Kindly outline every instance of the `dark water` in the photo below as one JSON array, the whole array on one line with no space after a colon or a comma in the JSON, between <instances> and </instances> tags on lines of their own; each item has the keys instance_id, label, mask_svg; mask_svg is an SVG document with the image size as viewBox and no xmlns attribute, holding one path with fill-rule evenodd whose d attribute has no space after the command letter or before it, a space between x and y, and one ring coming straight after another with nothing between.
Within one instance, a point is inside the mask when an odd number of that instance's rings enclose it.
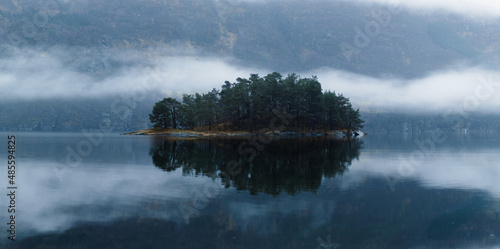
<instances>
[{"instance_id":1,"label":"dark water","mask_svg":"<svg viewBox=\"0 0 500 249\"><path fill-rule=\"evenodd\" d=\"M18 133L16 148L16 242L8 241L7 175L6 166L0 173L2 192L0 211L0 248L420 248L500 248L500 155L500 135L493 133L471 134L371 135L359 139L342 141L324 138L281 139L269 142L228 139L206 140L168 140L163 137L106 135ZM0 157L7 162L7 134L1 133Z\"/></svg>"}]
</instances>

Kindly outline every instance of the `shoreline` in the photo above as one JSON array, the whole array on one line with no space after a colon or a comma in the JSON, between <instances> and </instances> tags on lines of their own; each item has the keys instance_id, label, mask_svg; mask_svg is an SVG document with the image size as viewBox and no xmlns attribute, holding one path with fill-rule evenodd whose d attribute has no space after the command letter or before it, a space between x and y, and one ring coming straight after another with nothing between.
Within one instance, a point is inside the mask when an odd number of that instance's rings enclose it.
<instances>
[{"instance_id":1,"label":"shoreline","mask_svg":"<svg viewBox=\"0 0 500 249\"><path fill-rule=\"evenodd\" d=\"M277 130L275 131L259 132L237 131L197 131L191 130L169 129L159 129L152 128L148 129L124 133L121 135L139 135L162 136L166 136L182 138L184 137L188 138L191 137L195 138L210 137L249 137L262 135L267 136L297 137L313 137L332 136L340 138L349 137L359 137L366 136L367 133L360 131L354 131L350 134L346 131L341 130L319 131L281 131Z\"/></svg>"}]
</instances>

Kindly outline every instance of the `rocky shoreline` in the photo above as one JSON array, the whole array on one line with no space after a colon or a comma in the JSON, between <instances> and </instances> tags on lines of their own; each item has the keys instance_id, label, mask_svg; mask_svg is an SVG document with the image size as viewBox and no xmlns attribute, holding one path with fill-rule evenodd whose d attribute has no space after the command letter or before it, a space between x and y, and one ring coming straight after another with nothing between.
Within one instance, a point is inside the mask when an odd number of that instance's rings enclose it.
<instances>
[{"instance_id":1,"label":"rocky shoreline","mask_svg":"<svg viewBox=\"0 0 500 249\"><path fill-rule=\"evenodd\" d=\"M339 138L348 137L361 137L367 135L367 133L360 131L354 131L350 133L343 131L338 130L323 132L311 132L289 131L268 131L264 133L260 132L219 132L221 131L213 132L183 131L181 130L164 130L146 129L148 130L134 131L136 132L125 133L122 135L154 135L167 136L179 138L189 138L212 137L249 137L262 135L267 136L293 137L314 137L331 136Z\"/></svg>"}]
</instances>

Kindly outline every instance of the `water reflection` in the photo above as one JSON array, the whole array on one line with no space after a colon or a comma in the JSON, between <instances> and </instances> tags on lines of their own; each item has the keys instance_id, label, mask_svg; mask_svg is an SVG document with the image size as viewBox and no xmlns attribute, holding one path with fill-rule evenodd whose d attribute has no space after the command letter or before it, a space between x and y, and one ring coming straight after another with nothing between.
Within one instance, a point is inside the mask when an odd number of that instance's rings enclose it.
<instances>
[{"instance_id":1,"label":"water reflection","mask_svg":"<svg viewBox=\"0 0 500 249\"><path fill-rule=\"evenodd\" d=\"M347 171L353 160L359 158L362 141L356 140L340 140L327 137L315 138L287 139L276 140L264 147L252 160L248 160L248 154L240 153L240 145L246 141L233 139L187 140L180 141L166 137L156 137L154 141L154 146L149 150L154 165L163 170L170 172L182 168L183 175L191 175L220 176L225 186L247 191L254 195L260 192L276 196L284 192L293 195L302 191L315 192L320 187L323 178L335 178ZM229 161L239 162L241 169L236 175L223 174Z\"/></svg>"},{"instance_id":2,"label":"water reflection","mask_svg":"<svg viewBox=\"0 0 500 249\"><path fill-rule=\"evenodd\" d=\"M363 154L356 167L350 167L350 173L343 178L345 188L355 188L367 176L386 179L385 187L397 192L399 183L407 181L418 181L420 186L435 189L459 189L467 191L479 191L487 193L496 198L500 198L500 168L498 163L500 159L500 134L484 134L478 133L467 137L448 135L447 140L442 143L438 143L433 147L426 145L431 150L423 150L417 144L429 139L430 134L406 141L398 140L398 136L392 137L371 135L369 139L365 139Z\"/></svg>"},{"instance_id":3,"label":"water reflection","mask_svg":"<svg viewBox=\"0 0 500 249\"><path fill-rule=\"evenodd\" d=\"M400 155L406 158L417 148L415 141L394 137L370 135L364 138L362 145L355 141L334 141L322 138L309 138L301 140L281 140L269 145L249 164L237 149L240 140L227 140L167 141L152 137L107 135L100 146L95 148L78 166L59 175L53 171L64 163L66 146L75 146L86 137L82 134L19 134L19 191L18 241L11 243L0 236L0 248L279 248L322 248L321 243L327 246L341 245L337 248L415 248L494 249L500 245L500 187L498 183L500 136L472 137L466 140L450 137L423 160L411 175L400 176L392 192L385 177L399 174ZM225 161L239 160L245 169L239 174L230 178L220 178ZM201 206L196 193L202 193L206 185L219 187L218 192ZM186 202L197 211L187 225L179 208ZM6 144L0 143L0 158L6 158ZM7 211L0 212L0 221L7 220Z\"/></svg>"}]
</instances>

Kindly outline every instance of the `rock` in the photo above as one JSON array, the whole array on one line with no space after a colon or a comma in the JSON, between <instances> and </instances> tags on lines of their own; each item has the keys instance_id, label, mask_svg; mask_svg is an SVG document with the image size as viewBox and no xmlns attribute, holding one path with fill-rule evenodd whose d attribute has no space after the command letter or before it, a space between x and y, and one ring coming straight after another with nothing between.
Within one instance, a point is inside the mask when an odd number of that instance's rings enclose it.
<instances>
[{"instance_id":1,"label":"rock","mask_svg":"<svg viewBox=\"0 0 500 249\"><path fill-rule=\"evenodd\" d=\"M285 131L287 132L281 132L281 136L302 136L303 134L299 132L289 131Z\"/></svg>"},{"instance_id":2,"label":"rock","mask_svg":"<svg viewBox=\"0 0 500 249\"><path fill-rule=\"evenodd\" d=\"M274 135L274 132L270 130L267 131L263 133L262 132L258 132L261 134L268 135Z\"/></svg>"},{"instance_id":3,"label":"rock","mask_svg":"<svg viewBox=\"0 0 500 249\"><path fill-rule=\"evenodd\" d=\"M181 137L195 137L198 135L194 134L181 132L174 132L176 133L171 133L170 136Z\"/></svg>"},{"instance_id":4,"label":"rock","mask_svg":"<svg viewBox=\"0 0 500 249\"><path fill-rule=\"evenodd\" d=\"M323 134L321 133L309 132L311 133L307 133L306 136L312 137L316 137L323 136Z\"/></svg>"},{"instance_id":5,"label":"rock","mask_svg":"<svg viewBox=\"0 0 500 249\"><path fill-rule=\"evenodd\" d=\"M344 132L336 130L329 132L328 135L331 135L337 138L341 138L346 136L346 134Z\"/></svg>"},{"instance_id":6,"label":"rock","mask_svg":"<svg viewBox=\"0 0 500 249\"><path fill-rule=\"evenodd\" d=\"M366 135L367 134L362 131L358 130L359 131L355 131L354 133L356 136L360 136L361 137Z\"/></svg>"}]
</instances>

